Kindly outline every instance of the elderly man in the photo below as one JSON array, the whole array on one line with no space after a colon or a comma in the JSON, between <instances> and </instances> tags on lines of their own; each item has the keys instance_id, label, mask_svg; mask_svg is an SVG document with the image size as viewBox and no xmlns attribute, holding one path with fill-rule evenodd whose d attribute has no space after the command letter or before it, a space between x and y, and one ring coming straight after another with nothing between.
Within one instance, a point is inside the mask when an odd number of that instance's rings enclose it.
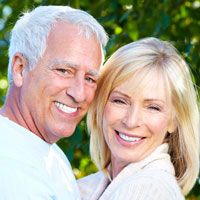
<instances>
[{"instance_id":1,"label":"elderly man","mask_svg":"<svg viewBox=\"0 0 200 200\"><path fill-rule=\"evenodd\" d=\"M1 130L0 151L0 177L1 199L32 199L36 200L43 199L67 199L71 200L80 198L75 179L72 172L70 164L64 154L55 143L61 138L72 135L77 125L87 111L89 106L93 99L97 85L98 71L104 60L103 49L107 41L107 36L102 26L90 15L83 11L65 6L42 6L35 9L29 13L25 13L17 22L12 31L9 52L9 64L8 71L9 87L5 103L3 107L0 111L0 126Z\"/></svg>"}]
</instances>

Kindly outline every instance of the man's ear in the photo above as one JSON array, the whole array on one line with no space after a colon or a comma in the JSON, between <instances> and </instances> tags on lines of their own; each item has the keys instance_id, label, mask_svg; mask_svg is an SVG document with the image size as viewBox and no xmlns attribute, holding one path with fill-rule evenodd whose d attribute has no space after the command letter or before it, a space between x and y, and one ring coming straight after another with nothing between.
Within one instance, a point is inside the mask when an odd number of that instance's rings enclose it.
<instances>
[{"instance_id":1,"label":"man's ear","mask_svg":"<svg viewBox=\"0 0 200 200\"><path fill-rule=\"evenodd\" d=\"M21 87L23 83L24 75L26 73L24 73L27 69L28 65L27 60L21 53L17 53L13 56L12 63L12 76L14 84L18 87Z\"/></svg>"}]
</instances>

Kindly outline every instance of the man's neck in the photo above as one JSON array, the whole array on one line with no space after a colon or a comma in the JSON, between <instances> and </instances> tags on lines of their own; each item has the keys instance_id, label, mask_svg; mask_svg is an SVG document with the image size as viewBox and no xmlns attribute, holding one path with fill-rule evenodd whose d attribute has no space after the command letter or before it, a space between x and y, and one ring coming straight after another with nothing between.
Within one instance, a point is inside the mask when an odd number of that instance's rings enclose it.
<instances>
[{"instance_id":1,"label":"man's neck","mask_svg":"<svg viewBox=\"0 0 200 200\"><path fill-rule=\"evenodd\" d=\"M40 132L35 125L33 121L31 115L30 117L28 110L27 112L25 108L24 111L20 106L19 96L18 91L19 93L19 89L13 86L9 89L7 96L4 106L0 109L0 115L1 115L16 123L32 132L43 140L45 140L40 133Z\"/></svg>"}]
</instances>

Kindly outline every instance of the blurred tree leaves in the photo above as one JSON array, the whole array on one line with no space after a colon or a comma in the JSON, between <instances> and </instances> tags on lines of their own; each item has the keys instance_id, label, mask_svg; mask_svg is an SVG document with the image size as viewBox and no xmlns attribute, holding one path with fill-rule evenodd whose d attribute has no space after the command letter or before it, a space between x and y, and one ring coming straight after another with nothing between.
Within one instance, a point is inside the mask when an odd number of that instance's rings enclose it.
<instances>
[{"instance_id":1,"label":"blurred tree leaves","mask_svg":"<svg viewBox=\"0 0 200 200\"><path fill-rule=\"evenodd\" d=\"M107 57L118 48L123 45L143 37L152 36L162 38L160 39L171 41L183 55L188 62L194 75L198 90L200 85L200 4L200 0L117 0L101 0L99 1L93 0L25 0L0 0L0 105L4 103L7 86L6 76L8 60L7 53L10 31L17 19L21 14L22 12L40 5L48 5L52 4L61 5L69 5L76 8L80 8L92 14L105 28L109 35L110 39L106 49ZM77 128L75 133L71 138L59 140L58 144L63 150L71 161L76 177L81 177L97 170L89 158L89 137L86 129L85 120L83 120ZM187 199L194 200L200 200L200 183L197 183L190 195Z\"/></svg>"}]
</instances>

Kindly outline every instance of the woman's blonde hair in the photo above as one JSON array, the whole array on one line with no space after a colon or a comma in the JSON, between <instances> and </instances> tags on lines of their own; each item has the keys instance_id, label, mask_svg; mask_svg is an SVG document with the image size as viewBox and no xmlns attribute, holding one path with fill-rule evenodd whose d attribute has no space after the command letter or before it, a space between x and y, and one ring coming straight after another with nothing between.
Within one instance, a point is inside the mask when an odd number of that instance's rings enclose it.
<instances>
[{"instance_id":1,"label":"woman's blonde hair","mask_svg":"<svg viewBox=\"0 0 200 200\"><path fill-rule=\"evenodd\" d=\"M184 60L170 43L154 38L145 38L124 46L119 49L108 59L101 72L101 76L99 81L95 99L92 104L88 113L87 120L88 128L91 135L90 142L90 150L92 159L100 170L105 170L110 162L111 157L111 153L104 139L102 127L102 121L105 105L112 90L124 82L129 78L132 77L136 70L145 70L158 69L166 79L170 88L170 94L174 110L175 119L177 124L177 128L175 132L167 136L167 141L169 145L169 151L174 168L175 166L176 177L184 195L186 195L192 188L198 176L199 168L199 133L200 129L199 124L199 113L196 93L189 68Z\"/></svg>"}]
</instances>

